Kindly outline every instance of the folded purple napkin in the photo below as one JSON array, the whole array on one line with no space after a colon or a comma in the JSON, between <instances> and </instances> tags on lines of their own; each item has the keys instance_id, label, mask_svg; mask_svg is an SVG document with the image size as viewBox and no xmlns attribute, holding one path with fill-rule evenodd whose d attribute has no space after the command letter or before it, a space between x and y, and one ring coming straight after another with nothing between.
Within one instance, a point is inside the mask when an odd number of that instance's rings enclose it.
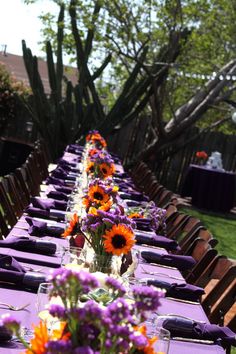
<instances>
[{"instance_id":1,"label":"folded purple napkin","mask_svg":"<svg viewBox=\"0 0 236 354\"><path fill-rule=\"evenodd\" d=\"M44 198L32 197L31 200L33 207L45 210L56 209L60 210L65 211L67 207L67 202L64 201L52 200Z\"/></svg>"},{"instance_id":2,"label":"folded purple napkin","mask_svg":"<svg viewBox=\"0 0 236 354\"><path fill-rule=\"evenodd\" d=\"M126 203L128 207L138 206L142 206L146 204L146 202L138 201L127 199L126 198L125 203Z\"/></svg>"},{"instance_id":3,"label":"folded purple napkin","mask_svg":"<svg viewBox=\"0 0 236 354\"><path fill-rule=\"evenodd\" d=\"M50 176L46 179L46 183L49 184L57 185L62 186L72 186L74 185L74 181L67 180L61 179L51 176Z\"/></svg>"},{"instance_id":4,"label":"folded purple napkin","mask_svg":"<svg viewBox=\"0 0 236 354\"><path fill-rule=\"evenodd\" d=\"M149 201L149 198L141 193L137 192L128 192L124 193L119 193L119 195L121 199L125 199L137 201Z\"/></svg>"},{"instance_id":5,"label":"folded purple napkin","mask_svg":"<svg viewBox=\"0 0 236 354\"><path fill-rule=\"evenodd\" d=\"M26 217L25 219L30 226L28 230L28 232L30 235L37 236L47 236L60 237L63 232L64 232L64 229L65 228L52 225L47 225L47 223L42 221L35 220L32 218L30 218Z\"/></svg>"},{"instance_id":6,"label":"folded purple napkin","mask_svg":"<svg viewBox=\"0 0 236 354\"><path fill-rule=\"evenodd\" d=\"M64 166L62 167L67 166L69 166L71 169L71 167L76 168L77 164L76 162L70 162L62 158L60 158L57 162L57 164L60 166Z\"/></svg>"},{"instance_id":7,"label":"folded purple napkin","mask_svg":"<svg viewBox=\"0 0 236 354\"><path fill-rule=\"evenodd\" d=\"M179 299L194 301L196 302L199 301L201 296L205 293L203 288L199 287L189 284L184 283L182 284L172 283L171 285L170 283L155 279L148 279L147 283L148 285L152 285L156 287L161 288L166 290L166 296L167 296Z\"/></svg>"},{"instance_id":8,"label":"folded purple napkin","mask_svg":"<svg viewBox=\"0 0 236 354\"><path fill-rule=\"evenodd\" d=\"M55 243L48 241L44 241L31 239L28 237L21 236L17 237L8 237L5 239L0 241L0 248L2 247L6 248L10 248L26 252L30 252L42 254L47 255L54 255L56 251L57 247ZM1 262L0 264L0 269L1 267Z\"/></svg>"},{"instance_id":9,"label":"folded purple napkin","mask_svg":"<svg viewBox=\"0 0 236 354\"><path fill-rule=\"evenodd\" d=\"M135 236L137 244L145 244L164 248L169 251L173 251L180 250L180 247L179 247L177 242L176 241L163 236L157 235L153 235L149 236L145 234L145 235L138 231L135 231Z\"/></svg>"},{"instance_id":10,"label":"folded purple napkin","mask_svg":"<svg viewBox=\"0 0 236 354\"><path fill-rule=\"evenodd\" d=\"M25 272L24 267L14 258L12 256L0 254L0 268L13 271L21 272ZM0 242L2 242L1 240Z\"/></svg>"},{"instance_id":11,"label":"folded purple napkin","mask_svg":"<svg viewBox=\"0 0 236 354\"><path fill-rule=\"evenodd\" d=\"M72 187L64 186L54 185L54 189L56 189L56 191L59 191L66 194L67 195L71 194L73 189Z\"/></svg>"},{"instance_id":12,"label":"folded purple napkin","mask_svg":"<svg viewBox=\"0 0 236 354\"><path fill-rule=\"evenodd\" d=\"M47 195L48 198L51 198L57 200L61 200L68 201L68 197L65 193L57 191L50 191Z\"/></svg>"},{"instance_id":13,"label":"folded purple napkin","mask_svg":"<svg viewBox=\"0 0 236 354\"><path fill-rule=\"evenodd\" d=\"M152 219L144 218L133 218L132 220L136 222L136 227L138 230L149 231L153 231L154 229L154 228L152 224Z\"/></svg>"},{"instance_id":14,"label":"folded purple napkin","mask_svg":"<svg viewBox=\"0 0 236 354\"><path fill-rule=\"evenodd\" d=\"M51 176L52 176L59 179L68 180L72 181L72 182L76 180L76 176L73 174L67 172L60 168L58 168L53 171L52 170Z\"/></svg>"},{"instance_id":15,"label":"folded purple napkin","mask_svg":"<svg viewBox=\"0 0 236 354\"><path fill-rule=\"evenodd\" d=\"M236 334L227 327L221 327L214 324L210 324L200 323L196 321L184 319L177 317L175 318L168 318L163 321L162 326L167 329L171 332L171 337L181 337L206 340L212 340L223 344L236 346Z\"/></svg>"},{"instance_id":16,"label":"folded purple napkin","mask_svg":"<svg viewBox=\"0 0 236 354\"><path fill-rule=\"evenodd\" d=\"M43 274L38 273L34 272L26 272L26 271L23 266L19 263L13 257L5 255L0 255L0 282L4 282L11 283L19 285L23 285L28 288L38 288L39 284L46 281L46 276ZM1 339L1 334L0 336L0 341ZM6 241L5 239L4 242Z\"/></svg>"},{"instance_id":17,"label":"folded purple napkin","mask_svg":"<svg viewBox=\"0 0 236 354\"><path fill-rule=\"evenodd\" d=\"M45 219L49 219L59 221L61 221L65 219L65 214L59 211L51 211L45 210L38 208L36 208L32 206L28 206L25 210L25 212L29 215L33 217L37 217Z\"/></svg>"},{"instance_id":18,"label":"folded purple napkin","mask_svg":"<svg viewBox=\"0 0 236 354\"><path fill-rule=\"evenodd\" d=\"M194 267L196 263L196 262L193 257L189 256L176 255L168 254L169 255L159 254L154 252L148 251L142 251L141 254L142 258L146 260L147 262L151 263L151 262L163 265L175 267L182 271L190 269Z\"/></svg>"},{"instance_id":19,"label":"folded purple napkin","mask_svg":"<svg viewBox=\"0 0 236 354\"><path fill-rule=\"evenodd\" d=\"M73 145L69 145L68 147L67 145L66 151L72 153L73 153L80 156L82 155L83 151L84 148L78 145L79 146Z\"/></svg>"}]
</instances>

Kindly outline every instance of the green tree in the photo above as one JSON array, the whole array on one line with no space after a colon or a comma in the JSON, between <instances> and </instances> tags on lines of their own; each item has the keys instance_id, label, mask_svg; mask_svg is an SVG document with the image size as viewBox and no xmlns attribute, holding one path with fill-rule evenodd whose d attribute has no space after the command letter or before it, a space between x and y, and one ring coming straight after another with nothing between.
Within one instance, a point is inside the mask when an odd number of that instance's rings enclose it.
<instances>
[{"instance_id":1,"label":"green tree","mask_svg":"<svg viewBox=\"0 0 236 354\"><path fill-rule=\"evenodd\" d=\"M235 74L234 49L233 37L236 30L233 25L235 17L234 5L225 0L161 0L141 0L137 1L125 0L110 1L106 0L69 0L67 1L55 1L60 7L60 14L54 26L52 14L43 14L42 19L45 26L43 31L46 44L49 67L53 73L52 53L48 40L52 43L57 56L57 71L54 82L58 94L52 88L51 103L54 99L54 118L62 117L54 130L55 119L52 125L52 131L47 138L56 149L56 155L70 139L82 138L88 129L97 128L105 135L111 133L114 128L121 127L134 118L145 109L150 110L148 104L151 97L151 105L153 120L149 146L142 151L140 156L147 158L155 150L173 146L183 130L205 118L206 122L199 125L215 128L225 121L226 104L233 100L234 86L232 81L226 79L225 74ZM70 101L61 103L62 55L64 49L76 62L79 74L77 87L66 86ZM70 107L70 111L75 113L76 123L73 127L73 133L69 130L66 139L61 139L60 126L64 129L66 123L65 114L65 107ZM203 74L216 72L207 85L197 77L188 78L185 73ZM209 114L216 106L222 109L217 111L211 125ZM47 113L41 109L40 116L51 116L52 112ZM34 84L34 94L38 93L33 76L31 80ZM55 131L58 137L61 144L55 144ZM28 53L28 65L30 55L25 46L24 54ZM39 97L35 106L42 101ZM38 119L39 126L42 119Z\"/></svg>"}]
</instances>

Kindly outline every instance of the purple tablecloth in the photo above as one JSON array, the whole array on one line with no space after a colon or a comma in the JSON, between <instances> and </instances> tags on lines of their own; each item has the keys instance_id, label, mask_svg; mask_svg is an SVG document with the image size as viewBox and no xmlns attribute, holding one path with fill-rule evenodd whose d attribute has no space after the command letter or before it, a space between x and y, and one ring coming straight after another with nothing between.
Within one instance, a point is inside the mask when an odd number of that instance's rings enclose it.
<instances>
[{"instance_id":1,"label":"purple tablecloth","mask_svg":"<svg viewBox=\"0 0 236 354\"><path fill-rule=\"evenodd\" d=\"M182 196L188 196L192 197L192 204L199 208L206 209L218 212L226 212L230 210L235 204L236 182L236 174L234 173L210 169L202 166L190 165L186 174L181 193Z\"/></svg>"}]
</instances>

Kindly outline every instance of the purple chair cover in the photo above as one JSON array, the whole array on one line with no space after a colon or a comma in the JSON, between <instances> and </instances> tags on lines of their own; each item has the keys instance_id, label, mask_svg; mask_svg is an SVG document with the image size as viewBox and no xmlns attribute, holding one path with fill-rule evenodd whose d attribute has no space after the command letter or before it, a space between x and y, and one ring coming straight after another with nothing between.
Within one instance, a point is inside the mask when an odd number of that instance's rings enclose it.
<instances>
[{"instance_id":1,"label":"purple chair cover","mask_svg":"<svg viewBox=\"0 0 236 354\"><path fill-rule=\"evenodd\" d=\"M4 269L9 270L20 272L25 272L25 270L24 268L14 257L2 254L0 254L0 268Z\"/></svg>"},{"instance_id":2,"label":"purple chair cover","mask_svg":"<svg viewBox=\"0 0 236 354\"><path fill-rule=\"evenodd\" d=\"M179 247L177 242L176 241L163 236L157 235L153 235L151 236L145 235L138 231L135 231L135 236L137 244L145 244L164 248L169 251L175 251L180 250L180 247Z\"/></svg>"},{"instance_id":3,"label":"purple chair cover","mask_svg":"<svg viewBox=\"0 0 236 354\"><path fill-rule=\"evenodd\" d=\"M47 195L48 198L51 198L57 200L61 200L68 201L68 197L65 193L57 191L50 191Z\"/></svg>"},{"instance_id":4,"label":"purple chair cover","mask_svg":"<svg viewBox=\"0 0 236 354\"><path fill-rule=\"evenodd\" d=\"M168 318L163 321L162 326L170 331L172 337L181 337L208 340L219 341L223 344L236 345L236 334L227 327L221 327L217 325L213 324L200 323L195 321L185 319L176 317L177 318Z\"/></svg>"},{"instance_id":5,"label":"purple chair cover","mask_svg":"<svg viewBox=\"0 0 236 354\"><path fill-rule=\"evenodd\" d=\"M30 206L28 206L25 210L25 212L29 215L33 217L37 217L45 219L50 219L58 221L61 221L65 219L65 214L59 211L50 211L37 208Z\"/></svg>"},{"instance_id":6,"label":"purple chair cover","mask_svg":"<svg viewBox=\"0 0 236 354\"><path fill-rule=\"evenodd\" d=\"M34 240L29 238L30 237L19 236L21 237L8 237L4 240L0 240L0 248L2 247L6 248L10 248L26 252L30 252L42 254L47 255L54 255L56 251L57 247L56 244L49 241Z\"/></svg>"},{"instance_id":7,"label":"purple chair cover","mask_svg":"<svg viewBox=\"0 0 236 354\"><path fill-rule=\"evenodd\" d=\"M148 251L142 251L141 254L142 258L146 260L147 262L152 263L162 264L163 265L175 267L182 271L190 269L194 267L196 263L196 262L193 257L189 256L175 255L170 254L166 255L160 254L154 252Z\"/></svg>"},{"instance_id":8,"label":"purple chair cover","mask_svg":"<svg viewBox=\"0 0 236 354\"><path fill-rule=\"evenodd\" d=\"M166 290L166 296L173 297L179 299L194 301L199 301L201 296L205 293L203 288L199 287L189 284L184 283L182 284L173 283L171 284L167 282L155 279L148 279L147 282L148 285L152 285L156 287L161 288Z\"/></svg>"},{"instance_id":9,"label":"purple chair cover","mask_svg":"<svg viewBox=\"0 0 236 354\"><path fill-rule=\"evenodd\" d=\"M33 207L39 208L45 210L56 209L60 210L65 211L67 207L67 202L63 201L53 200L48 200L50 199L32 197L31 200Z\"/></svg>"},{"instance_id":10,"label":"purple chair cover","mask_svg":"<svg viewBox=\"0 0 236 354\"><path fill-rule=\"evenodd\" d=\"M37 236L47 236L60 237L63 232L64 232L64 228L62 227L51 225L47 225L47 223L42 221L35 220L32 218L30 218L26 217L25 219L30 226L28 230L28 232L30 235Z\"/></svg>"}]
</instances>

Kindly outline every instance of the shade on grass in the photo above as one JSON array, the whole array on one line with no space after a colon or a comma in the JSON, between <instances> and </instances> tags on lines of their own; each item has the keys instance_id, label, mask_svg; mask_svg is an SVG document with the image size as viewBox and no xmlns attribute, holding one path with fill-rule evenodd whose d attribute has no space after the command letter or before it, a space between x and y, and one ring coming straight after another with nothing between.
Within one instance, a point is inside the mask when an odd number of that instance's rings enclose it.
<instances>
[{"instance_id":1,"label":"shade on grass","mask_svg":"<svg viewBox=\"0 0 236 354\"><path fill-rule=\"evenodd\" d=\"M197 210L193 208L184 207L180 209L187 214L194 216L201 220L204 225L213 235L219 242L216 248L220 254L227 256L229 258L236 259L236 218L234 219L227 215L224 217L221 215L213 214L209 212Z\"/></svg>"}]
</instances>

